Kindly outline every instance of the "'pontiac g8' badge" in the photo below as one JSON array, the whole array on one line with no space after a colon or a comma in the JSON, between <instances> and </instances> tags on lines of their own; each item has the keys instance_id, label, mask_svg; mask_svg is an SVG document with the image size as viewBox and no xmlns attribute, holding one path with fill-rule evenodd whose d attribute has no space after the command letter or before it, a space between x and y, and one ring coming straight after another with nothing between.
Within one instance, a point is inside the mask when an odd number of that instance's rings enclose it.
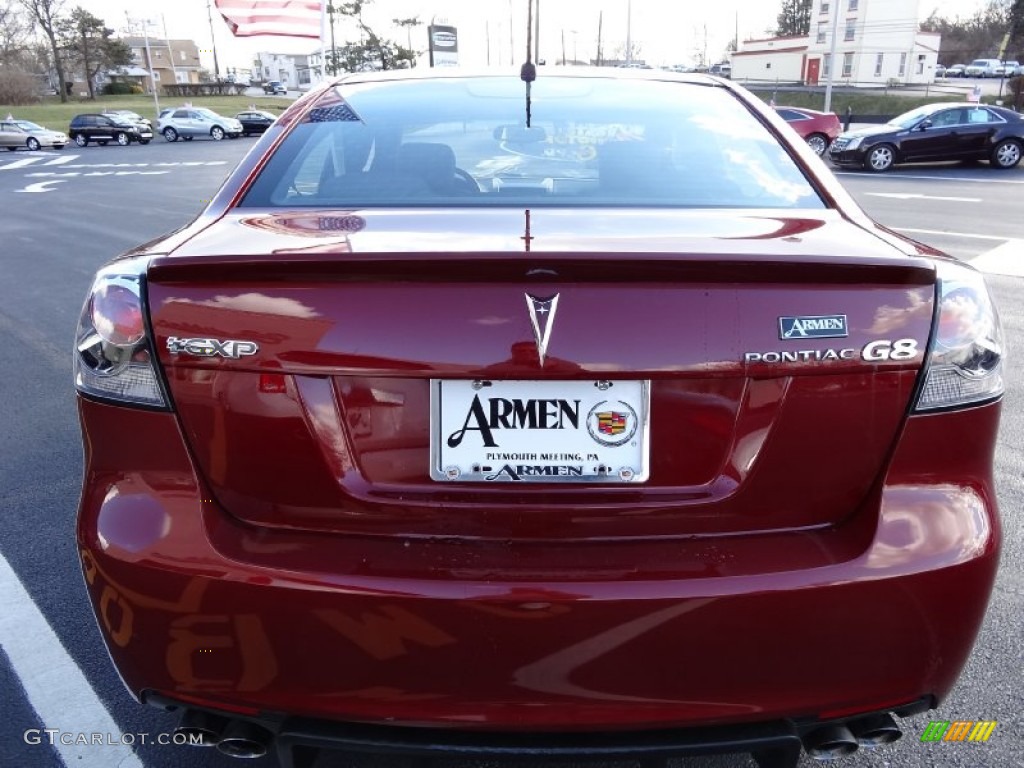
<instances>
[{"instance_id":1,"label":"'pontiac g8' badge","mask_svg":"<svg viewBox=\"0 0 1024 768\"><path fill-rule=\"evenodd\" d=\"M212 357L219 356L231 359L239 359L244 356L255 355L259 349L259 345L253 341L243 340L222 340L210 338L181 338L172 336L167 339L167 347L171 355L186 354L201 357Z\"/></svg>"}]
</instances>

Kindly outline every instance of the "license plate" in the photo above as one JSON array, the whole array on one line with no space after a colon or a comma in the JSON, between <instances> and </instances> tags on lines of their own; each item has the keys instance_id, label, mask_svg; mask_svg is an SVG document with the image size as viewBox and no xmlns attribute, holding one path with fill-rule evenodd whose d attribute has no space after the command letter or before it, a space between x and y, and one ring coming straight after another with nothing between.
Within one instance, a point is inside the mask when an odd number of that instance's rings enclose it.
<instances>
[{"instance_id":1,"label":"license plate","mask_svg":"<svg viewBox=\"0 0 1024 768\"><path fill-rule=\"evenodd\" d=\"M639 483L648 480L649 456L649 381L627 381L431 380L431 477L438 481L508 483Z\"/></svg>"}]
</instances>

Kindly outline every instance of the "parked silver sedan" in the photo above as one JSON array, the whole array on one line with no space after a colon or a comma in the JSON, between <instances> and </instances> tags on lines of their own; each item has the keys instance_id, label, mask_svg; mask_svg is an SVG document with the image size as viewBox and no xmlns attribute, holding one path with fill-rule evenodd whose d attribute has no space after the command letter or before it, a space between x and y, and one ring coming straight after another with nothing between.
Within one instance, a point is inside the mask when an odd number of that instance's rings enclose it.
<instances>
[{"instance_id":1,"label":"parked silver sedan","mask_svg":"<svg viewBox=\"0 0 1024 768\"><path fill-rule=\"evenodd\" d=\"M31 150L37 150L43 147L52 147L56 149L61 149L70 141L65 133L51 130L27 120L5 120L0 123L0 144L10 152L22 147Z\"/></svg>"},{"instance_id":2,"label":"parked silver sedan","mask_svg":"<svg viewBox=\"0 0 1024 768\"><path fill-rule=\"evenodd\" d=\"M167 141L174 142L180 137L188 141L197 136L206 136L218 141L225 137L236 138L243 133L242 124L235 118L222 116L206 108L190 107L163 110L158 118L156 131L162 134Z\"/></svg>"}]
</instances>

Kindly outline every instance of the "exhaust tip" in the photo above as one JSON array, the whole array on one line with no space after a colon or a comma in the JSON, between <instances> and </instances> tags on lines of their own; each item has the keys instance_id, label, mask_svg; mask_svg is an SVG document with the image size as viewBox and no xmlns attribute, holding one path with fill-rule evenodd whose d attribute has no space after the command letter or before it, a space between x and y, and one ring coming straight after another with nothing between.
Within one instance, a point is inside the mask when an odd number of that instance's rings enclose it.
<instances>
[{"instance_id":1,"label":"exhaust tip","mask_svg":"<svg viewBox=\"0 0 1024 768\"><path fill-rule=\"evenodd\" d=\"M879 746L892 743L902 738L902 731L891 715L886 713L868 716L849 723L849 727L861 747L872 749Z\"/></svg>"},{"instance_id":2,"label":"exhaust tip","mask_svg":"<svg viewBox=\"0 0 1024 768\"><path fill-rule=\"evenodd\" d=\"M225 729L217 745L217 749L223 754L234 758L247 759L260 758L267 754L269 744L273 735L263 727L245 721L237 720L231 722Z\"/></svg>"},{"instance_id":3,"label":"exhaust tip","mask_svg":"<svg viewBox=\"0 0 1024 768\"><path fill-rule=\"evenodd\" d=\"M813 731L803 738L804 747L808 755L817 761L829 761L847 756L857 751L859 745L857 740L846 725L827 725Z\"/></svg>"},{"instance_id":4,"label":"exhaust tip","mask_svg":"<svg viewBox=\"0 0 1024 768\"><path fill-rule=\"evenodd\" d=\"M227 723L226 718L195 710L187 710L183 715L178 725L174 730L174 734L183 736L187 739L184 743L189 746L206 747L216 746L221 739L221 735Z\"/></svg>"}]
</instances>

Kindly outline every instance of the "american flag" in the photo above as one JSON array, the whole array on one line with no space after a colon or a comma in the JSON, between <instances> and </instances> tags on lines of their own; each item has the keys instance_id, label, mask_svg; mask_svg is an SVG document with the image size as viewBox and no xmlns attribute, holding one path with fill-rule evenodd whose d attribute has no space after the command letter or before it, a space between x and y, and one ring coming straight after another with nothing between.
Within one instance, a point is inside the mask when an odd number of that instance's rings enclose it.
<instances>
[{"instance_id":1,"label":"american flag","mask_svg":"<svg viewBox=\"0 0 1024 768\"><path fill-rule=\"evenodd\" d=\"M215 5L234 35L238 37L259 36L284 36L321 39L321 21L323 4L317 0L215 0Z\"/></svg>"}]
</instances>

